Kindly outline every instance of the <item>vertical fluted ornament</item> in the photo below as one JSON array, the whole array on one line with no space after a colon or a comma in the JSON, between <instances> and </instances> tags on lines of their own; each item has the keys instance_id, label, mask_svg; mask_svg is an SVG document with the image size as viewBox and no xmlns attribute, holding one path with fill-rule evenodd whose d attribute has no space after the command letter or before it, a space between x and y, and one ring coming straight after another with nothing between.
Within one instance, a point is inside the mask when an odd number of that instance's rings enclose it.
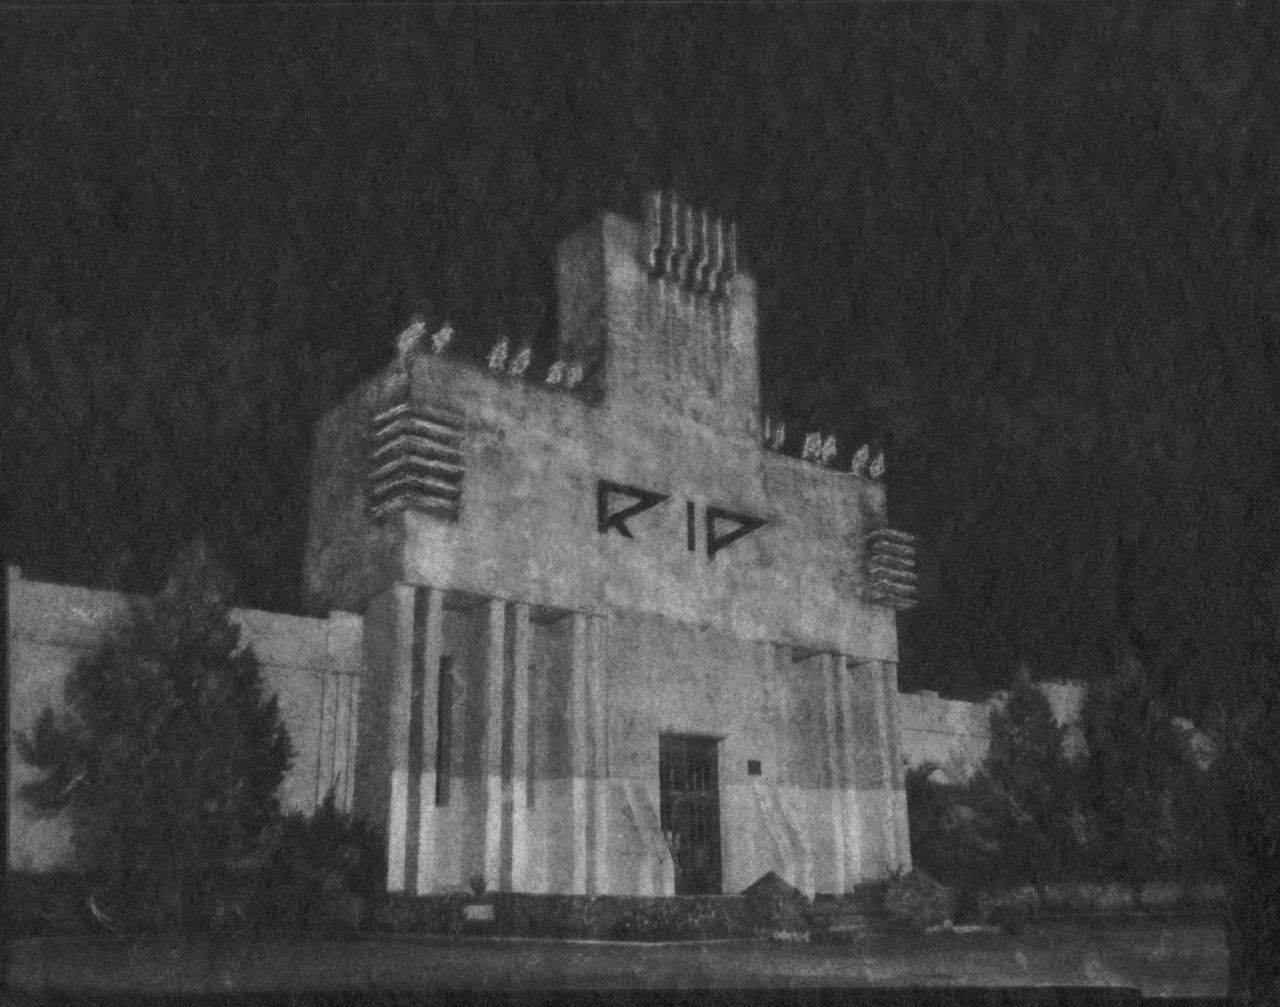
<instances>
[{"instance_id":1,"label":"vertical fluted ornament","mask_svg":"<svg viewBox=\"0 0 1280 1007\"><path fill-rule=\"evenodd\" d=\"M688 245L687 218L679 201L672 194L673 242L673 250L669 278L678 285L682 283L685 268L688 258Z\"/></svg>"},{"instance_id":2,"label":"vertical fluted ornament","mask_svg":"<svg viewBox=\"0 0 1280 1007\"><path fill-rule=\"evenodd\" d=\"M736 226L725 222L704 209L697 209L685 203L674 193L657 191L648 194L645 205L642 241L637 253L650 279L670 281L698 296L722 298L729 294L737 266Z\"/></svg>"},{"instance_id":3,"label":"vertical fluted ornament","mask_svg":"<svg viewBox=\"0 0 1280 1007\"><path fill-rule=\"evenodd\" d=\"M709 224L707 210L702 210L699 214L694 244L695 249L694 263L689 280L689 286L695 293L700 294L705 292L705 278L709 259L708 238Z\"/></svg>"},{"instance_id":4,"label":"vertical fluted ornament","mask_svg":"<svg viewBox=\"0 0 1280 1007\"><path fill-rule=\"evenodd\" d=\"M681 286L693 287L697 264L697 258L698 254L696 228L696 217L694 209L686 204L684 208L684 235L685 256L681 273L676 279Z\"/></svg>"},{"instance_id":5,"label":"vertical fluted ornament","mask_svg":"<svg viewBox=\"0 0 1280 1007\"><path fill-rule=\"evenodd\" d=\"M717 293L721 296L728 296L731 291L733 279L736 275L737 269L736 224L731 222L728 229L725 267L722 273L722 283Z\"/></svg>"},{"instance_id":6,"label":"vertical fluted ornament","mask_svg":"<svg viewBox=\"0 0 1280 1007\"><path fill-rule=\"evenodd\" d=\"M724 264L725 246L725 238L723 220L716 218L714 228L712 254L707 276L706 291L714 296L718 291Z\"/></svg>"},{"instance_id":7,"label":"vertical fluted ornament","mask_svg":"<svg viewBox=\"0 0 1280 1007\"><path fill-rule=\"evenodd\" d=\"M657 275L660 269L660 253L662 245L662 235L661 206L662 196L661 192L656 191L649 194L646 209L645 229L646 257L646 267L651 277Z\"/></svg>"},{"instance_id":8,"label":"vertical fluted ornament","mask_svg":"<svg viewBox=\"0 0 1280 1007\"><path fill-rule=\"evenodd\" d=\"M663 273L664 277L671 277L674 273L679 254L679 239L678 235L679 215L678 201L673 193L667 193L668 211L666 217L668 222L667 235L668 240Z\"/></svg>"}]
</instances>

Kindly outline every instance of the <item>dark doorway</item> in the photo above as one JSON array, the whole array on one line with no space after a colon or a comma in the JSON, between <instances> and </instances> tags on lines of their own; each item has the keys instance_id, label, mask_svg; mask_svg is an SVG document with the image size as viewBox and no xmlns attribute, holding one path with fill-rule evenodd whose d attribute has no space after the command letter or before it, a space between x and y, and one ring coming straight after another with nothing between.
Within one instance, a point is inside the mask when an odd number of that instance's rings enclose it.
<instances>
[{"instance_id":1,"label":"dark doorway","mask_svg":"<svg viewBox=\"0 0 1280 1007\"><path fill-rule=\"evenodd\" d=\"M721 890L721 869L717 740L690 736L662 735L659 740L660 809L661 826L672 853L675 867L675 891L676 895L719 894Z\"/></svg>"}]
</instances>

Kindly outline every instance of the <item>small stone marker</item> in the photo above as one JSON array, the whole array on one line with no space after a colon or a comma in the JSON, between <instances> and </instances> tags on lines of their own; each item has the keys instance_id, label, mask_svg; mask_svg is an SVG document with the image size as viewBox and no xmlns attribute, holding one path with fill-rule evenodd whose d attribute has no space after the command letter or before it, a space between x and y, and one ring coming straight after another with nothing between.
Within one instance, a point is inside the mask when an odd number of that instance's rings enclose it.
<instances>
[{"instance_id":1,"label":"small stone marker","mask_svg":"<svg viewBox=\"0 0 1280 1007\"><path fill-rule=\"evenodd\" d=\"M464 922L494 922L494 906L490 904L467 904L462 907L462 914Z\"/></svg>"}]
</instances>

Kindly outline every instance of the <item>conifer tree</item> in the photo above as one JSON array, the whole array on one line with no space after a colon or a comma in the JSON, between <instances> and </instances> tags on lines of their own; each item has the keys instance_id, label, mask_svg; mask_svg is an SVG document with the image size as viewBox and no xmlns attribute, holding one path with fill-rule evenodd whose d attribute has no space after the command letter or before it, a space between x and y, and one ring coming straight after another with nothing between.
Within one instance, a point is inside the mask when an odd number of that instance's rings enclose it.
<instances>
[{"instance_id":1,"label":"conifer tree","mask_svg":"<svg viewBox=\"0 0 1280 1007\"><path fill-rule=\"evenodd\" d=\"M1128 660L1116 675L1091 687L1082 708L1080 725L1088 752L1084 774L1084 791L1098 834L1095 868L1111 878L1134 882L1171 878L1181 870L1187 825L1176 820L1176 793L1194 768L1187 742L1178 732L1136 661Z\"/></svg>"},{"instance_id":2,"label":"conifer tree","mask_svg":"<svg viewBox=\"0 0 1280 1007\"><path fill-rule=\"evenodd\" d=\"M231 621L227 585L202 543L180 556L167 587L153 600L132 603L129 617L67 679L65 710L44 709L32 734L20 739L22 755L43 774L24 788L23 797L45 813L68 812L76 857L104 909L131 925L182 930L211 925L229 894L264 853L264 841L279 815L277 792L294 754L274 696L264 697L260 664L250 648L240 646L240 629Z\"/></svg>"},{"instance_id":3,"label":"conifer tree","mask_svg":"<svg viewBox=\"0 0 1280 1007\"><path fill-rule=\"evenodd\" d=\"M991 873L1022 882L1042 882L1057 879L1071 870L1079 836L1074 769L1063 751L1063 728L1057 724L1046 697L1023 671L1003 708L994 709L990 716L990 750L971 787L971 798L979 810L980 820L989 832L986 845L999 864L991 866Z\"/></svg>"}]
</instances>

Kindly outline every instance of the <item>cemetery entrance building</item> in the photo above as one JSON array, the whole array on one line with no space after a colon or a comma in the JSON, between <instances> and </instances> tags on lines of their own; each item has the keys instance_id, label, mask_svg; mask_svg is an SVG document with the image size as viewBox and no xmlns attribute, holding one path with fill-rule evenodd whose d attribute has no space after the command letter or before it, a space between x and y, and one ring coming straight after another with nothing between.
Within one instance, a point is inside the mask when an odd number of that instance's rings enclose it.
<instances>
[{"instance_id":1,"label":"cemetery entrance building","mask_svg":"<svg viewBox=\"0 0 1280 1007\"><path fill-rule=\"evenodd\" d=\"M556 264L557 328L553 345L536 349L518 333L491 339L484 360L464 361L447 323L415 321L395 341L391 360L322 418L314 438L305 578L311 605L362 615L362 657L351 784L353 809L386 829L389 889L422 894L457 891L478 875L490 891L647 895L741 891L770 870L808 894L840 892L910 866L898 721L896 610L914 603L913 539L889 526L882 455L763 415L758 368L755 282L740 261L734 225L670 196L653 194L639 223L612 213L599 215L561 243Z\"/></svg>"}]
</instances>

